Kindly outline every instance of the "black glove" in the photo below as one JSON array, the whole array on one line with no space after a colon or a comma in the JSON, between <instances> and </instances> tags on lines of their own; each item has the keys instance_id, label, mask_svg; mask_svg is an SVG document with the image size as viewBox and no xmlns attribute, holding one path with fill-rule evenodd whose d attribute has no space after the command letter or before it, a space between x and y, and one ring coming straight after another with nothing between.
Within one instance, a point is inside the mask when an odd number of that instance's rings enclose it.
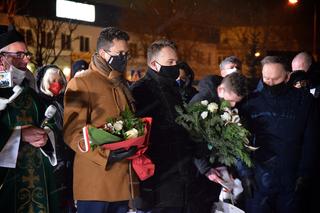
<instances>
[{"instance_id":1,"label":"black glove","mask_svg":"<svg viewBox=\"0 0 320 213\"><path fill-rule=\"evenodd\" d=\"M250 176L242 178L242 184L246 198L253 198L254 192L257 189L256 184L256 183L253 177Z\"/></svg>"},{"instance_id":2,"label":"black glove","mask_svg":"<svg viewBox=\"0 0 320 213\"><path fill-rule=\"evenodd\" d=\"M210 164L206 158L194 158L194 164L200 173L204 175L205 174L210 170L212 166Z\"/></svg>"},{"instance_id":3,"label":"black glove","mask_svg":"<svg viewBox=\"0 0 320 213\"><path fill-rule=\"evenodd\" d=\"M134 147L131 147L127 150L123 148L122 148L115 150L110 151L108 158L107 165L106 164L106 169L110 169L111 167L114 163L122 160L132 156L138 151L137 146L132 146Z\"/></svg>"}]
</instances>

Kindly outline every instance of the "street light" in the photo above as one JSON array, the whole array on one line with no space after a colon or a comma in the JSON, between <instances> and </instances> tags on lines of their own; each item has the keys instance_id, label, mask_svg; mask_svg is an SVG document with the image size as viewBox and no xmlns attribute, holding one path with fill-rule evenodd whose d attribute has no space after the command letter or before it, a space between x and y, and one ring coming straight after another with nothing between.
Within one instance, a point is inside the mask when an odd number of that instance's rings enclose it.
<instances>
[{"instance_id":1,"label":"street light","mask_svg":"<svg viewBox=\"0 0 320 213\"><path fill-rule=\"evenodd\" d=\"M317 42L316 44L317 40L317 5L316 1L314 1L313 10L314 8L313 15L313 38L312 53L313 57L317 60ZM298 2L298 0L288 0L288 3L293 6L297 4Z\"/></svg>"},{"instance_id":2,"label":"street light","mask_svg":"<svg viewBox=\"0 0 320 213\"><path fill-rule=\"evenodd\" d=\"M298 3L298 0L288 0L288 3L292 5L294 5Z\"/></svg>"}]
</instances>

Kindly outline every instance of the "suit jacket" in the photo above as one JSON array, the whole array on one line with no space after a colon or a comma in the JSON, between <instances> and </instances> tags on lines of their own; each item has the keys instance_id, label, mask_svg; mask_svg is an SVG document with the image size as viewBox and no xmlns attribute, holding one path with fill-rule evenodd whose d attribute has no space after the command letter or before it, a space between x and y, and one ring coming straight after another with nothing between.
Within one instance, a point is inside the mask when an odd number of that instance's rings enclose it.
<instances>
[{"instance_id":1,"label":"suit jacket","mask_svg":"<svg viewBox=\"0 0 320 213\"><path fill-rule=\"evenodd\" d=\"M82 153L78 148L78 143L83 140L82 129L87 124L93 125L97 127L101 126L110 118L119 116L121 111L123 111L128 104L127 98L122 88L114 83L113 80L119 78L121 74L116 71L112 71L98 55L94 55L88 70L84 71L71 80L68 84L65 95L64 102L64 138L66 143L76 152L74 162L74 182L73 184L75 200L94 200L111 202L125 200L129 200L130 194L129 189L128 160L123 160L114 164L110 169L106 170L106 164L110 151L97 148L86 153Z\"/></svg>"}]
</instances>

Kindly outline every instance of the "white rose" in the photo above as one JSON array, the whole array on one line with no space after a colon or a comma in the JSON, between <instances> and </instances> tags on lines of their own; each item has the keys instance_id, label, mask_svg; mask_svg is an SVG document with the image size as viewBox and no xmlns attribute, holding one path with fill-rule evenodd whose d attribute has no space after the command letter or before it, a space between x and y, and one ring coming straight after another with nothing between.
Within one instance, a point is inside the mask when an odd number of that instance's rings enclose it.
<instances>
[{"instance_id":1,"label":"white rose","mask_svg":"<svg viewBox=\"0 0 320 213\"><path fill-rule=\"evenodd\" d=\"M113 126L116 131L118 131L122 130L123 126L123 122L119 121L118 121L116 122L115 122Z\"/></svg>"},{"instance_id":2,"label":"white rose","mask_svg":"<svg viewBox=\"0 0 320 213\"><path fill-rule=\"evenodd\" d=\"M138 130L134 128L130 130L128 130L128 131L124 133L127 137L127 139L133 138L137 138L138 136Z\"/></svg>"},{"instance_id":3,"label":"white rose","mask_svg":"<svg viewBox=\"0 0 320 213\"><path fill-rule=\"evenodd\" d=\"M203 100L202 102L201 100L201 104L207 106L208 105L208 101L207 100Z\"/></svg>"},{"instance_id":4,"label":"white rose","mask_svg":"<svg viewBox=\"0 0 320 213\"><path fill-rule=\"evenodd\" d=\"M207 108L210 112L216 112L218 109L218 105L215 103L213 102L209 104Z\"/></svg>"},{"instance_id":5,"label":"white rose","mask_svg":"<svg viewBox=\"0 0 320 213\"><path fill-rule=\"evenodd\" d=\"M111 123L107 123L105 126L105 128L109 131L114 131L114 127Z\"/></svg>"},{"instance_id":6,"label":"white rose","mask_svg":"<svg viewBox=\"0 0 320 213\"><path fill-rule=\"evenodd\" d=\"M205 112L202 112L200 116L203 118L201 119L205 119L208 115L208 111L203 111Z\"/></svg>"},{"instance_id":7,"label":"white rose","mask_svg":"<svg viewBox=\"0 0 320 213\"><path fill-rule=\"evenodd\" d=\"M221 115L220 116L223 121L227 121L227 122L231 120L231 115L227 112L225 112Z\"/></svg>"}]
</instances>

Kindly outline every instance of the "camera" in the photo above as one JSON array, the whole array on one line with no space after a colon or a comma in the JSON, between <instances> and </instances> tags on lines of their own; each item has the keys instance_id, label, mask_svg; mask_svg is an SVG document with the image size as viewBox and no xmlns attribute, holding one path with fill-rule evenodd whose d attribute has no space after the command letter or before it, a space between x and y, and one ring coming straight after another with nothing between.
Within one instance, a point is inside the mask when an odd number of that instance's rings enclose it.
<instances>
[{"instance_id":1,"label":"camera","mask_svg":"<svg viewBox=\"0 0 320 213\"><path fill-rule=\"evenodd\" d=\"M1 72L0 70L0 88L4 88L13 87L13 83L12 76L11 72Z\"/></svg>"}]
</instances>

